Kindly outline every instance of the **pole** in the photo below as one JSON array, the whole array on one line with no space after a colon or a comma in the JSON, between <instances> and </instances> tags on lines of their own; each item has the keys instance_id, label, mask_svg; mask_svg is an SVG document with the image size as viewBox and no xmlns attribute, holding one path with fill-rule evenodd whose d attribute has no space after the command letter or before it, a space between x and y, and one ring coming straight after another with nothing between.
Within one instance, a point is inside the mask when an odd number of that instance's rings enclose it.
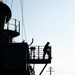
<instances>
[{"instance_id":1,"label":"pole","mask_svg":"<svg viewBox=\"0 0 75 75\"><path fill-rule=\"evenodd\" d=\"M38 60L39 58L39 47L41 46L38 46Z\"/></svg>"},{"instance_id":2,"label":"pole","mask_svg":"<svg viewBox=\"0 0 75 75\"><path fill-rule=\"evenodd\" d=\"M50 66L49 71L46 72L50 72L50 75L52 75L52 72L56 72L52 70L54 69L51 67Z\"/></svg>"},{"instance_id":3,"label":"pole","mask_svg":"<svg viewBox=\"0 0 75 75\"><path fill-rule=\"evenodd\" d=\"M50 75L51 75L52 69L51 71L52 67L50 67Z\"/></svg>"}]
</instances>

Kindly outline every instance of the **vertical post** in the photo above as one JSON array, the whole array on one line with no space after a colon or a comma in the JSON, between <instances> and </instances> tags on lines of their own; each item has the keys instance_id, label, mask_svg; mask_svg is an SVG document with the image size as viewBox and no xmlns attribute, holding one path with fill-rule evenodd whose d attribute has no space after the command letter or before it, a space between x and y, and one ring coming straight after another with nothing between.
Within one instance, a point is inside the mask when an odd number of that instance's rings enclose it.
<instances>
[{"instance_id":1,"label":"vertical post","mask_svg":"<svg viewBox=\"0 0 75 75\"><path fill-rule=\"evenodd\" d=\"M50 45L49 52L49 58L51 61L51 47Z\"/></svg>"},{"instance_id":2,"label":"vertical post","mask_svg":"<svg viewBox=\"0 0 75 75\"><path fill-rule=\"evenodd\" d=\"M50 75L51 75L51 71L52 67L50 67Z\"/></svg>"},{"instance_id":3,"label":"vertical post","mask_svg":"<svg viewBox=\"0 0 75 75\"><path fill-rule=\"evenodd\" d=\"M19 22L19 34L20 32L20 20Z\"/></svg>"},{"instance_id":4,"label":"vertical post","mask_svg":"<svg viewBox=\"0 0 75 75\"><path fill-rule=\"evenodd\" d=\"M39 58L39 45L38 47L38 60Z\"/></svg>"},{"instance_id":5,"label":"vertical post","mask_svg":"<svg viewBox=\"0 0 75 75\"><path fill-rule=\"evenodd\" d=\"M25 72L27 69L27 61L28 63L27 55L27 47L25 46L26 47L25 54Z\"/></svg>"},{"instance_id":6,"label":"vertical post","mask_svg":"<svg viewBox=\"0 0 75 75\"><path fill-rule=\"evenodd\" d=\"M16 18L15 20L15 32L16 30Z\"/></svg>"},{"instance_id":7,"label":"vertical post","mask_svg":"<svg viewBox=\"0 0 75 75\"><path fill-rule=\"evenodd\" d=\"M35 72L35 64L33 64L33 69Z\"/></svg>"},{"instance_id":8,"label":"vertical post","mask_svg":"<svg viewBox=\"0 0 75 75\"><path fill-rule=\"evenodd\" d=\"M35 59L35 49L33 49L33 59Z\"/></svg>"},{"instance_id":9,"label":"vertical post","mask_svg":"<svg viewBox=\"0 0 75 75\"><path fill-rule=\"evenodd\" d=\"M51 67L50 66L49 71L46 72L50 72L50 75L52 75L52 72L56 72L52 70L54 69Z\"/></svg>"},{"instance_id":10,"label":"vertical post","mask_svg":"<svg viewBox=\"0 0 75 75\"><path fill-rule=\"evenodd\" d=\"M9 30L9 23L7 23L7 30Z\"/></svg>"},{"instance_id":11,"label":"vertical post","mask_svg":"<svg viewBox=\"0 0 75 75\"><path fill-rule=\"evenodd\" d=\"M32 48L31 50L31 60L32 58Z\"/></svg>"}]
</instances>

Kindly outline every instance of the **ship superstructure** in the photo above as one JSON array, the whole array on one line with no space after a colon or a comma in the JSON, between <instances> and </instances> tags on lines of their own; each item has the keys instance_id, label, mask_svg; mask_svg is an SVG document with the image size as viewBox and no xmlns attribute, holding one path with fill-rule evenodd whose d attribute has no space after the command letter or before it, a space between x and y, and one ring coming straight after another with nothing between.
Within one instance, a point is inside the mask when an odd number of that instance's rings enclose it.
<instances>
[{"instance_id":1,"label":"ship superstructure","mask_svg":"<svg viewBox=\"0 0 75 75\"><path fill-rule=\"evenodd\" d=\"M7 5L1 1L0 2L0 70L1 70L0 74L3 75L7 75L5 74L10 75L35 75L35 72L34 67L33 67L29 64L45 64L45 65L39 75L41 75L43 71L49 62L50 64L51 62L51 58L52 60L51 53L51 46L50 48L50 52L49 56L46 56L44 60L43 57L43 45L42 47L40 46L35 46L27 45L29 44L25 42L15 43L17 42L13 43L12 39L20 35L20 21L19 21L15 19L11 18L12 14L11 10L8 5ZM10 23L10 20L13 20L13 23Z\"/></svg>"}]
</instances>

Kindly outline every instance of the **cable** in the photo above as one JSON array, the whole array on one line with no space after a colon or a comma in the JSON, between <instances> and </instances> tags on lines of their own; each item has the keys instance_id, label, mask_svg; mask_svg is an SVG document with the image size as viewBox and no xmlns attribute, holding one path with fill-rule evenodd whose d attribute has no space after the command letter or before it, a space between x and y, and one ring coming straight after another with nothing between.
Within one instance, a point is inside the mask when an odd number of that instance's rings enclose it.
<instances>
[{"instance_id":1,"label":"cable","mask_svg":"<svg viewBox=\"0 0 75 75\"><path fill-rule=\"evenodd\" d=\"M23 11L23 0L20 0L21 9L22 17L22 40L23 38L23 29L24 27L24 32L26 43L27 41L26 34L24 22Z\"/></svg>"},{"instance_id":2,"label":"cable","mask_svg":"<svg viewBox=\"0 0 75 75\"><path fill-rule=\"evenodd\" d=\"M0 2L3 2L3 0L0 0Z\"/></svg>"},{"instance_id":3,"label":"cable","mask_svg":"<svg viewBox=\"0 0 75 75\"><path fill-rule=\"evenodd\" d=\"M7 3L7 0L5 0L5 3Z\"/></svg>"},{"instance_id":4,"label":"cable","mask_svg":"<svg viewBox=\"0 0 75 75\"><path fill-rule=\"evenodd\" d=\"M4 0L0 0L2 2Z\"/></svg>"},{"instance_id":5,"label":"cable","mask_svg":"<svg viewBox=\"0 0 75 75\"><path fill-rule=\"evenodd\" d=\"M12 0L11 5L11 10L13 5L13 0Z\"/></svg>"},{"instance_id":6,"label":"cable","mask_svg":"<svg viewBox=\"0 0 75 75\"><path fill-rule=\"evenodd\" d=\"M22 7L22 3L21 0L20 0L20 4L21 10L21 14L23 14ZM23 21L22 23L22 41L23 39ZM22 22L23 20L23 15L22 16Z\"/></svg>"}]
</instances>

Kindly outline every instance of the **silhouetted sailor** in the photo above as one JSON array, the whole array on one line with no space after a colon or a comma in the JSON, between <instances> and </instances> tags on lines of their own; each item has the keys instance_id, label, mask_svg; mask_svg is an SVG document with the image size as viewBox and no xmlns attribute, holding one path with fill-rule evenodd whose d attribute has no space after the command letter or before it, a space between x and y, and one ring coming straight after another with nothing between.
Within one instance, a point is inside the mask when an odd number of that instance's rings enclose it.
<instances>
[{"instance_id":1,"label":"silhouetted sailor","mask_svg":"<svg viewBox=\"0 0 75 75\"><path fill-rule=\"evenodd\" d=\"M43 52L43 58L44 60L46 53L48 56L49 59L50 48L49 44L50 44L48 41L44 47Z\"/></svg>"}]
</instances>

